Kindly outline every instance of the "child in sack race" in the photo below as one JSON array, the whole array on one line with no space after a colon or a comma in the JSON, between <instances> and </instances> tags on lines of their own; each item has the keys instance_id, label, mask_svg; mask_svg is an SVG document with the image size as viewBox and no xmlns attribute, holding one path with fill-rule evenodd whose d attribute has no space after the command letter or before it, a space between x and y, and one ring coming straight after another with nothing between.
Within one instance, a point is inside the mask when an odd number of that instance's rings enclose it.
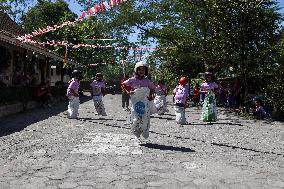
<instances>
[{"instance_id":1,"label":"child in sack race","mask_svg":"<svg viewBox=\"0 0 284 189\"><path fill-rule=\"evenodd\" d=\"M155 107L157 107L157 113L161 115L165 113L166 112L168 112L166 98L167 94L167 90L164 80L160 80L159 79L158 84L155 89L155 93L156 95L154 101Z\"/></svg>"},{"instance_id":2,"label":"child in sack race","mask_svg":"<svg viewBox=\"0 0 284 189\"><path fill-rule=\"evenodd\" d=\"M186 120L185 113L185 109L187 106L189 95L187 88L185 87L188 82L188 78L186 77L181 77L179 81L179 85L173 90L173 94L174 106L176 117L176 123L182 125L188 124L188 122Z\"/></svg>"},{"instance_id":3,"label":"child in sack race","mask_svg":"<svg viewBox=\"0 0 284 189\"><path fill-rule=\"evenodd\" d=\"M103 96L105 96L105 84L103 80L103 76L102 73L97 73L96 76L95 80L90 84L91 88L91 95L92 95L95 108L98 115L106 116L108 114L106 114L104 105L103 100Z\"/></svg>"},{"instance_id":4,"label":"child in sack race","mask_svg":"<svg viewBox=\"0 0 284 189\"><path fill-rule=\"evenodd\" d=\"M202 110L201 120L205 122L213 122L217 121L217 117L216 102L215 93L219 92L218 91L218 85L214 82L213 77L213 73L209 72L205 72L205 82L201 85L201 89L200 92L206 95L205 96L205 97L203 105Z\"/></svg>"},{"instance_id":5,"label":"child in sack race","mask_svg":"<svg viewBox=\"0 0 284 189\"><path fill-rule=\"evenodd\" d=\"M123 82L122 86L126 92L130 95L131 105L131 114L132 122L131 129L133 134L138 138L140 138L141 134L146 140L149 136L150 122L150 103L154 98L154 96L155 86L153 82L146 78L145 78L148 74L148 67L146 63L142 62L137 62L134 69L135 73L135 75L127 80ZM126 89L126 86L130 87L130 91Z\"/></svg>"},{"instance_id":6,"label":"child in sack race","mask_svg":"<svg viewBox=\"0 0 284 189\"><path fill-rule=\"evenodd\" d=\"M78 70L74 70L72 73L73 78L71 80L68 87L66 96L68 97L69 101L67 113L67 117L70 119L76 119L78 116L78 112L80 103L79 96L78 92L80 84L80 77L81 79L80 73Z\"/></svg>"}]
</instances>

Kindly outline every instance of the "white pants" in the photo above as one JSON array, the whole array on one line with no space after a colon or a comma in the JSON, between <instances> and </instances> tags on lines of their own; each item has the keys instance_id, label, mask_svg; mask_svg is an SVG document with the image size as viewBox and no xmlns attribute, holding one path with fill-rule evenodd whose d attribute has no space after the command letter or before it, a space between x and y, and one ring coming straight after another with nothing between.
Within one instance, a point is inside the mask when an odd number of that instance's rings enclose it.
<instances>
[{"instance_id":1,"label":"white pants","mask_svg":"<svg viewBox=\"0 0 284 189\"><path fill-rule=\"evenodd\" d=\"M176 118L176 122L179 124L183 124L187 123L185 116L185 109L184 107L174 106Z\"/></svg>"},{"instance_id":2,"label":"white pants","mask_svg":"<svg viewBox=\"0 0 284 189\"><path fill-rule=\"evenodd\" d=\"M98 115L106 116L107 115L105 111L104 104L102 98L102 96L93 96L93 100L96 111L97 111Z\"/></svg>"},{"instance_id":3,"label":"white pants","mask_svg":"<svg viewBox=\"0 0 284 189\"><path fill-rule=\"evenodd\" d=\"M78 111L80 103L79 97L71 96L69 97L67 98L69 98L69 102L67 114L68 118L77 118L78 114Z\"/></svg>"}]
</instances>

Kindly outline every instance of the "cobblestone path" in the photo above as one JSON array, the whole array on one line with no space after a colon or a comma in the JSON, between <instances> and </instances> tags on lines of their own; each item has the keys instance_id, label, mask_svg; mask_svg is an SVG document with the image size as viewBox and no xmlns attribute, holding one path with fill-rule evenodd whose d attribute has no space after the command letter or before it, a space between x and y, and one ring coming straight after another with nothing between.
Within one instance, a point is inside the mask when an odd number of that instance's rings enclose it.
<instances>
[{"instance_id":1,"label":"cobblestone path","mask_svg":"<svg viewBox=\"0 0 284 189\"><path fill-rule=\"evenodd\" d=\"M200 121L200 110L194 107L187 109L187 118L190 124L180 127L175 124L175 117L173 108L170 102L168 107L170 112L164 115L153 115L151 119L151 130L149 140L141 144L130 132L127 112L121 109L121 95L107 95L104 99L108 116L104 117L95 115L93 102L87 99L81 104L79 112L79 119L71 120L66 118L66 111L67 105L63 103L49 109L38 109L24 113L0 119L0 189L57 189L128 188L167 188L171 189L178 188L201 189L221 188L238 189L258 188L277 189L284 188L284 124L277 122L246 120L241 119L220 109L218 122L211 124L206 124Z\"/></svg>"}]
</instances>

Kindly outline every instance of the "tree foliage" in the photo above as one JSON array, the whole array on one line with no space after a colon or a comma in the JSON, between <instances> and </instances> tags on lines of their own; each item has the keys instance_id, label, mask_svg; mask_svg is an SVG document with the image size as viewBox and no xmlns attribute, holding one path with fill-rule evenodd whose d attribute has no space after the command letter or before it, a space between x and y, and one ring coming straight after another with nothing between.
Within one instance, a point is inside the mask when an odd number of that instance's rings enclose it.
<instances>
[{"instance_id":1,"label":"tree foliage","mask_svg":"<svg viewBox=\"0 0 284 189\"><path fill-rule=\"evenodd\" d=\"M33 7L29 9L27 13L22 17L22 25L29 33L40 28L44 28L48 26L52 26L56 24L59 24L63 22L68 20L73 21L75 20L76 16L68 7L68 5L65 1L61 0L57 0L56 2L45 1L43 0L39 0L37 4ZM51 41L51 40L58 41L71 40L73 42L77 35L75 32L72 32L72 28L65 27L60 30L42 35L34 38L42 42ZM47 47L53 50L58 50L59 54L64 55L64 48L59 48Z\"/></svg>"},{"instance_id":2,"label":"tree foliage","mask_svg":"<svg viewBox=\"0 0 284 189\"><path fill-rule=\"evenodd\" d=\"M267 85L263 90L262 92L267 93L267 96L269 100L273 103L275 112L277 112L277 118L281 118L283 121L284 115L284 99L283 97L284 85L284 37L283 28L281 32L281 37L277 46L278 48L278 52L276 56L274 57L275 61L273 65L271 65L271 70L270 68L269 74L271 77L265 82Z\"/></svg>"},{"instance_id":3,"label":"tree foliage","mask_svg":"<svg viewBox=\"0 0 284 189\"><path fill-rule=\"evenodd\" d=\"M65 39L75 43L89 43L106 45L136 47L148 45L154 39L159 50L155 51L146 59L151 66L151 74L158 78L164 78L173 86L180 76L185 75L192 77L197 77L199 73L208 70L214 71L217 77L240 77L247 93L249 88L248 81L256 75L264 76L269 75L274 79L281 77L283 53L283 43L280 39L280 24L283 20L278 7L276 0L256 0L252 1L242 0L198 0L194 1L182 0L143 0L132 0L90 17L72 28L65 28L57 33L47 35L39 40L58 39ZM106 73L106 78L110 84L114 76L122 74L121 60L127 60L127 72L131 71L136 59L128 56L146 53L148 51L131 51L127 49L117 49L113 48L105 49L70 49L70 56L84 65L97 64L95 71L102 71ZM30 30L68 20L76 19L74 15L68 8L67 4L61 0L52 2L42 0L23 17L23 25ZM97 3L102 3L98 0L92 0L88 1L77 0L87 11ZM266 81L263 84L265 91L282 87ZM139 43L130 42L129 36L138 32ZM111 38L116 40L110 41L88 40L94 38ZM9 10L9 4L5 4L5 8Z\"/></svg>"},{"instance_id":4,"label":"tree foliage","mask_svg":"<svg viewBox=\"0 0 284 189\"><path fill-rule=\"evenodd\" d=\"M26 14L26 13L30 6L36 3L36 0L0 0L0 11L8 14L15 22L20 23L21 21L21 17Z\"/></svg>"},{"instance_id":5,"label":"tree foliage","mask_svg":"<svg viewBox=\"0 0 284 189\"><path fill-rule=\"evenodd\" d=\"M190 1L172 0L174 1L162 0L146 0L142 1L134 0L126 2L126 6L120 6L104 15L113 32L123 31L127 34L139 30L141 42L145 42L147 39L156 38L158 47L162 50L154 52L149 60L160 69L154 71L157 77L162 78L168 78L168 83L182 75L188 75L195 78L199 73L208 70L214 71L218 77L240 77L246 94L250 90L249 81L257 75L261 78L266 78L271 74L278 78L280 76L274 71L276 60L278 48L280 25L283 19L280 13L278 12L279 8L275 0L258 0L252 1L238 0L234 1L212 0ZM264 87L264 90L268 90L268 81L263 81L259 87ZM92 2L85 6L92 6Z\"/></svg>"}]
</instances>

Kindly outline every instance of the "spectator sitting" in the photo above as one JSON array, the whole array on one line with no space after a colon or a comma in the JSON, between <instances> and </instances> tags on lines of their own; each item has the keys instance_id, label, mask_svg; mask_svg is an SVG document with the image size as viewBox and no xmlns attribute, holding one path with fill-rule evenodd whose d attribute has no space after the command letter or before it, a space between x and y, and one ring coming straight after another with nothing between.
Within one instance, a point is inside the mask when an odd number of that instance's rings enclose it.
<instances>
[{"instance_id":1,"label":"spectator sitting","mask_svg":"<svg viewBox=\"0 0 284 189\"><path fill-rule=\"evenodd\" d=\"M263 104L261 100L262 99L255 99L255 106L252 110L252 112L253 116L257 119L264 119L266 116L266 112L263 106Z\"/></svg>"},{"instance_id":2,"label":"spectator sitting","mask_svg":"<svg viewBox=\"0 0 284 189\"><path fill-rule=\"evenodd\" d=\"M49 81L47 79L47 81L42 83L37 87L36 87L35 91L35 95L36 99L40 102L43 107L51 107L50 100L51 102L51 97L52 97L50 89Z\"/></svg>"}]
</instances>

